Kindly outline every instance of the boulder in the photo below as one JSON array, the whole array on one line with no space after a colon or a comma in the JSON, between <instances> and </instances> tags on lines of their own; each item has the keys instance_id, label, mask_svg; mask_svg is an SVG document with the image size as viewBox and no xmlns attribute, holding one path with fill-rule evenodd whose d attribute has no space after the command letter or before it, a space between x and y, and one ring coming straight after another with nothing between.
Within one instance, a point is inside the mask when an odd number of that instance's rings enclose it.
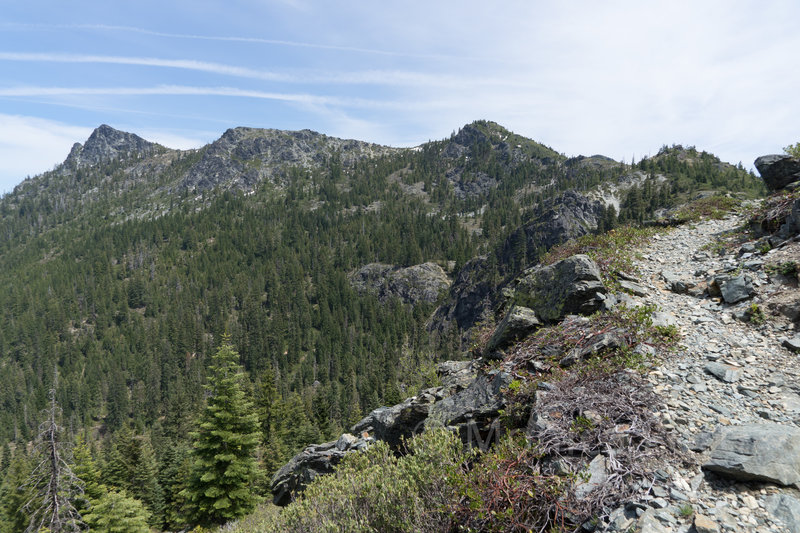
<instances>
[{"instance_id":1,"label":"boulder","mask_svg":"<svg viewBox=\"0 0 800 533\"><path fill-rule=\"evenodd\" d=\"M769 190L779 190L794 182L800 180L800 159L784 154L774 154L762 156L756 159L754 163L766 185Z\"/></svg>"},{"instance_id":2,"label":"boulder","mask_svg":"<svg viewBox=\"0 0 800 533\"><path fill-rule=\"evenodd\" d=\"M510 384L511 376L505 372L496 372L492 374L481 374L465 389L434 404L429 410L429 419L425 422L426 428L435 425L454 426L472 421L482 423L497 416L499 412L506 404L501 390Z\"/></svg>"},{"instance_id":3,"label":"boulder","mask_svg":"<svg viewBox=\"0 0 800 533\"><path fill-rule=\"evenodd\" d=\"M402 403L388 407L381 407L374 410L351 428L351 432L355 434L362 434L366 432L376 439L384 441L394 447L400 446L403 438L407 438L422 430L423 423L428 416L430 407L437 399L434 393L430 389L418 395L407 399Z\"/></svg>"},{"instance_id":4,"label":"boulder","mask_svg":"<svg viewBox=\"0 0 800 533\"><path fill-rule=\"evenodd\" d=\"M597 265L587 255L579 254L567 258L551 265L530 269L517 279L515 289L517 303L533 310L538 317L547 322L555 321L569 314L590 314L598 310L602 302L601 294L605 294L607 290L602 282Z\"/></svg>"},{"instance_id":5,"label":"boulder","mask_svg":"<svg viewBox=\"0 0 800 533\"><path fill-rule=\"evenodd\" d=\"M520 306L513 306L506 314L504 318L496 328L486 347L487 356L490 357L498 349L524 338L541 325L534 311L528 308Z\"/></svg>"},{"instance_id":6,"label":"boulder","mask_svg":"<svg viewBox=\"0 0 800 533\"><path fill-rule=\"evenodd\" d=\"M441 383L443 391L447 392L460 390L466 387L475 380L477 373L477 363L473 360L467 361L445 361L438 364L437 369L437 373Z\"/></svg>"},{"instance_id":7,"label":"boulder","mask_svg":"<svg viewBox=\"0 0 800 533\"><path fill-rule=\"evenodd\" d=\"M369 263L349 276L350 285L358 292L375 294L381 302L385 302L394 297L398 298L405 303L414 304L421 302L428 303L435 303L441 294L449 288L451 282L442 268L434 263L426 263L404 268L378 263Z\"/></svg>"},{"instance_id":8,"label":"boulder","mask_svg":"<svg viewBox=\"0 0 800 533\"><path fill-rule=\"evenodd\" d=\"M279 470L273 477L271 481L271 489L274 504L282 506L288 505L297 493L301 492L317 476L331 473L346 454L366 447L372 439L358 438L349 434L344 434L336 441L306 447L303 451L296 455Z\"/></svg>"},{"instance_id":9,"label":"boulder","mask_svg":"<svg viewBox=\"0 0 800 533\"><path fill-rule=\"evenodd\" d=\"M749 298L755 293L750 276L745 274L741 274L726 281L720 285L720 291L725 302L729 304L733 304Z\"/></svg>"},{"instance_id":10,"label":"boulder","mask_svg":"<svg viewBox=\"0 0 800 533\"><path fill-rule=\"evenodd\" d=\"M788 494L772 494L766 498L766 508L773 518L778 520L786 526L788 532L793 533L800 533L800 501L795 497Z\"/></svg>"},{"instance_id":11,"label":"boulder","mask_svg":"<svg viewBox=\"0 0 800 533\"><path fill-rule=\"evenodd\" d=\"M766 481L784 485L793 485L800 486L800 428L775 424L747 424L749 425L723 427L716 432L710 451L710 457L703 468L737 479Z\"/></svg>"}]
</instances>

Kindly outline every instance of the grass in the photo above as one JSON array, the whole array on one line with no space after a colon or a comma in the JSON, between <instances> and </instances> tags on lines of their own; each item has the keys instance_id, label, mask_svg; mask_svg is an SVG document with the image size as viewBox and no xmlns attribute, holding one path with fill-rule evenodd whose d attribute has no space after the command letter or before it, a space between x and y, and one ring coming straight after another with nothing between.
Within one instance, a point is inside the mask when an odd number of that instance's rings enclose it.
<instances>
[{"instance_id":1,"label":"grass","mask_svg":"<svg viewBox=\"0 0 800 533\"><path fill-rule=\"evenodd\" d=\"M627 225L613 229L601 234L587 235L567 242L548 251L541 260L542 265L551 264L576 254L586 254L597 263L605 282L614 282L619 272L635 273L633 248L645 243L657 233L665 231L661 228L647 227L638 227Z\"/></svg>"},{"instance_id":2,"label":"grass","mask_svg":"<svg viewBox=\"0 0 800 533\"><path fill-rule=\"evenodd\" d=\"M741 201L733 197L721 196L712 196L695 200L685 205L675 214L674 219L679 222L695 222L704 218L721 219L728 215L729 213L741 205Z\"/></svg>"}]
</instances>

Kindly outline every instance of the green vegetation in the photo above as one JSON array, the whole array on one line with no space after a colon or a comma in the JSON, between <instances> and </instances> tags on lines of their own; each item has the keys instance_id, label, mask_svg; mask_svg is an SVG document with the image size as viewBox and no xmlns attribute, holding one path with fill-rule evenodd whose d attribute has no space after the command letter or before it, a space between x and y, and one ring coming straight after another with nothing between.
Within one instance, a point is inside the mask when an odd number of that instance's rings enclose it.
<instances>
[{"instance_id":1,"label":"green vegetation","mask_svg":"<svg viewBox=\"0 0 800 533\"><path fill-rule=\"evenodd\" d=\"M761 325L766 321L766 317L762 308L757 303L753 302L745 311L748 318L751 323L755 325Z\"/></svg>"},{"instance_id":2,"label":"green vegetation","mask_svg":"<svg viewBox=\"0 0 800 533\"><path fill-rule=\"evenodd\" d=\"M800 142L792 144L791 144L785 147L784 149L785 153L794 157L800 157Z\"/></svg>"},{"instance_id":3,"label":"green vegetation","mask_svg":"<svg viewBox=\"0 0 800 533\"><path fill-rule=\"evenodd\" d=\"M319 478L312 483L298 500L284 509L276 520L259 525L248 522L247 527L252 529L234 529L234 531L287 532L372 532L376 531L413 532L446 530L451 521L449 506L457 497L459 486L463 479L462 468L471 455L464 452L458 435L442 429L425 432L408 442L408 454L398 458L385 443L379 441L363 452L347 455L334 474Z\"/></svg>"},{"instance_id":4,"label":"green vegetation","mask_svg":"<svg viewBox=\"0 0 800 533\"><path fill-rule=\"evenodd\" d=\"M678 211L675 215L675 219L680 222L695 222L703 218L719 219L723 218L740 205L741 202L737 199L729 196L716 195L695 200L687 204Z\"/></svg>"},{"instance_id":5,"label":"green vegetation","mask_svg":"<svg viewBox=\"0 0 800 533\"><path fill-rule=\"evenodd\" d=\"M259 439L257 415L244 390L244 375L239 365L239 354L233 350L228 340L224 339L209 368L210 374L207 390L209 394L207 404L197 424L197 431L193 432L192 471L185 491L190 511L192 522L204 525L221 524L252 511L259 499L252 493L252 485L258 475L255 459L255 452Z\"/></svg>"},{"instance_id":6,"label":"green vegetation","mask_svg":"<svg viewBox=\"0 0 800 533\"><path fill-rule=\"evenodd\" d=\"M94 167L65 166L28 181L0 201L0 533L22 532L31 518L24 507L34 494L26 484L36 463L31 448L40 422L35 415L51 405L46 391L53 389L66 446L77 441L69 466L85 486L85 496L72 502L88 524L98 531L181 530L199 524L210 526L247 514L266 493L273 472L308 443L331 440L378 405L393 404L434 381L432 369L437 360L459 357L460 330L444 338L431 338L425 326L436 305L423 303L411 305L354 291L347 275L371 261L405 266L432 261L458 269L477 254L487 254L486 277L493 288L548 253L542 244L511 237L521 226L542 215L550 201L566 191L588 192L605 185L620 191L620 209L601 208L598 235L588 236L549 252L546 263L579 251L593 256L610 282L633 267L627 247L645 241L654 231L633 226L710 188L758 195L760 180L705 153L672 146L632 167L602 158L567 159L552 149L481 120L448 139L353 162L335 153L319 154L319 165L308 168L281 166L274 180L247 191L181 188L181 181L208 151L160 151L156 159L120 159ZM251 532L257 519L298 529L337 520L359 529L392 523L406 530L463 521L467 530L506 530L544 512L526 491L547 495L552 506L578 478L530 477L541 455L515 440L480 459L453 449L452 437L436 433L408 444L416 453L399 458L379 446L345 464L340 473L313 483L306 497L278 517L269 505L239 520ZM626 346L576 365L576 372L612 374L612 369L636 368L648 362L633 346L671 342L677 332L660 330L624 312L591 320L592 327L623 328ZM500 466L519 476L513 506L498 500ZM575 347L579 341L568 325L541 333ZM546 336L509 352L515 357L540 357L534 344L550 342ZM258 157L241 162L245 171L264 170ZM524 395L532 385L520 379L511 392ZM596 424L574 433L589 439L601 424ZM559 507L548 507L544 515L561 518Z\"/></svg>"},{"instance_id":7,"label":"green vegetation","mask_svg":"<svg viewBox=\"0 0 800 533\"><path fill-rule=\"evenodd\" d=\"M634 274L636 270L633 264L633 256L631 251L635 246L648 241L653 235L663 230L653 227L639 227L631 225L625 225L599 234L587 235L567 242L550 250L541 260L541 264L551 264L576 254L586 254L597 263L605 282L613 284L620 273Z\"/></svg>"}]
</instances>

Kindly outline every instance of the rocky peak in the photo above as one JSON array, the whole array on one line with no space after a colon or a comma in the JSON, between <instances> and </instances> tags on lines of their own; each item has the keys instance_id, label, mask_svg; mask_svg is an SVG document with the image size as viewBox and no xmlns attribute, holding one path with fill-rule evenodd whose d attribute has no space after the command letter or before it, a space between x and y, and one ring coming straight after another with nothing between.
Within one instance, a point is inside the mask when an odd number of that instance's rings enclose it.
<instances>
[{"instance_id":1,"label":"rocky peak","mask_svg":"<svg viewBox=\"0 0 800 533\"><path fill-rule=\"evenodd\" d=\"M94 130L83 146L79 143L74 144L65 163L71 163L78 167L96 165L117 159L135 156L145 156L150 155L156 151L159 145L145 140L137 135L115 129L104 124Z\"/></svg>"},{"instance_id":2,"label":"rocky peak","mask_svg":"<svg viewBox=\"0 0 800 533\"><path fill-rule=\"evenodd\" d=\"M382 146L360 141L335 138L309 130L292 131L239 127L226 131L219 139L208 146L201 160L190 169L183 181L183 186L190 189L207 189L219 186L249 189L264 180L279 181L286 167L319 168L334 154L338 154L343 167L351 166L358 160L365 157L385 155L399 149Z\"/></svg>"}]
</instances>

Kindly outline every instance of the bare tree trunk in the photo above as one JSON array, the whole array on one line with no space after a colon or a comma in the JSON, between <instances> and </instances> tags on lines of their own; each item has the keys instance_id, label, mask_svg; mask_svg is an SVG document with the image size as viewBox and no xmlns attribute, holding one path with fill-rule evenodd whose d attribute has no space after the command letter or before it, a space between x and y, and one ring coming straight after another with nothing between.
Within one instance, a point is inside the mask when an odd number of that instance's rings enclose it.
<instances>
[{"instance_id":1,"label":"bare tree trunk","mask_svg":"<svg viewBox=\"0 0 800 533\"><path fill-rule=\"evenodd\" d=\"M35 496L25 504L24 509L30 513L30 522L24 533L36 533L45 529L51 533L67 533L83 531L87 528L79 513L72 503L75 498L83 494L83 483L72 471L65 458L69 453L68 444L59 440L64 429L57 424L60 411L56 399L57 371L54 379L53 388L49 391L50 405L46 412L46 420L40 425L34 450L39 459L25 485L35 489Z\"/></svg>"}]
</instances>

